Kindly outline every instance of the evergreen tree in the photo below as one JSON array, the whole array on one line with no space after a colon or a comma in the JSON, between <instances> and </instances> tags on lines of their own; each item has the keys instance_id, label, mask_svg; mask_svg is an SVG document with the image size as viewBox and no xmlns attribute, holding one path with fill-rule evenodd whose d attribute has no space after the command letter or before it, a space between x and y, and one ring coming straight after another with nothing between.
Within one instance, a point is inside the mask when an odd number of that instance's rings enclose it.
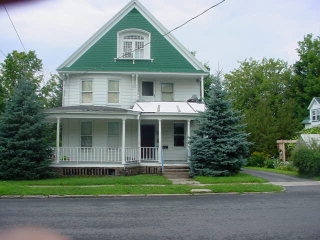
<instances>
[{"instance_id":1,"label":"evergreen tree","mask_svg":"<svg viewBox=\"0 0 320 240\"><path fill-rule=\"evenodd\" d=\"M226 92L222 88L220 80L218 75L215 79L212 86L209 97L206 101L206 111L201 114L198 120L198 128L190 139L191 154L190 163L191 175L204 176L226 176L238 173L242 165L242 160L248 153L249 144L247 141L247 135L243 130L244 126L240 124L241 120L241 117L239 113L231 109L231 103L226 97Z\"/></svg>"},{"instance_id":2,"label":"evergreen tree","mask_svg":"<svg viewBox=\"0 0 320 240\"><path fill-rule=\"evenodd\" d=\"M18 81L18 82L11 99L7 102L5 111L0 120L0 179L37 179L47 177L51 175L51 171L49 167L51 162L50 157L51 152L49 143L47 138L48 134L48 126L44 119L44 114L42 110L41 102L35 92L36 86L35 84L28 80Z\"/></svg>"}]
</instances>

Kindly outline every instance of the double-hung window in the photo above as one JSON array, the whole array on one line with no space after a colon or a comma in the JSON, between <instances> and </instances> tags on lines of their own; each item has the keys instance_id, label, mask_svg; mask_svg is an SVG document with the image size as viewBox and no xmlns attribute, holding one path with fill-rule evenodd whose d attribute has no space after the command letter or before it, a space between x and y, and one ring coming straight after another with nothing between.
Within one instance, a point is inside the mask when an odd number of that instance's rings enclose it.
<instances>
[{"instance_id":1,"label":"double-hung window","mask_svg":"<svg viewBox=\"0 0 320 240\"><path fill-rule=\"evenodd\" d=\"M81 147L88 147L86 148L92 147L92 122L81 122Z\"/></svg>"},{"instance_id":2,"label":"double-hung window","mask_svg":"<svg viewBox=\"0 0 320 240\"><path fill-rule=\"evenodd\" d=\"M162 97L162 101L171 102L169 101L174 101L173 94L173 83L162 83L161 86Z\"/></svg>"},{"instance_id":3,"label":"double-hung window","mask_svg":"<svg viewBox=\"0 0 320 240\"><path fill-rule=\"evenodd\" d=\"M89 104L92 103L93 96L92 91L92 80L82 80L81 91L81 103L85 104Z\"/></svg>"},{"instance_id":4,"label":"double-hung window","mask_svg":"<svg viewBox=\"0 0 320 240\"><path fill-rule=\"evenodd\" d=\"M107 130L108 140L108 147L119 147L120 135L120 126L119 122L108 122Z\"/></svg>"},{"instance_id":5,"label":"double-hung window","mask_svg":"<svg viewBox=\"0 0 320 240\"><path fill-rule=\"evenodd\" d=\"M312 110L312 121L316 121L317 119L317 110Z\"/></svg>"},{"instance_id":6,"label":"double-hung window","mask_svg":"<svg viewBox=\"0 0 320 240\"><path fill-rule=\"evenodd\" d=\"M185 124L183 123L174 123L174 146L177 147L184 147L185 145Z\"/></svg>"},{"instance_id":7,"label":"double-hung window","mask_svg":"<svg viewBox=\"0 0 320 240\"><path fill-rule=\"evenodd\" d=\"M119 81L117 80L109 80L108 83L108 103L119 103Z\"/></svg>"}]
</instances>

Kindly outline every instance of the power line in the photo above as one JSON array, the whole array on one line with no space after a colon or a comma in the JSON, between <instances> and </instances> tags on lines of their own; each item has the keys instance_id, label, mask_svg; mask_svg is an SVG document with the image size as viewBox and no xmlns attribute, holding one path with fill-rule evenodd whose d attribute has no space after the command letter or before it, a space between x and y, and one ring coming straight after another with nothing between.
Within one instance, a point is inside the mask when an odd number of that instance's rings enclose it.
<instances>
[{"instance_id":1,"label":"power line","mask_svg":"<svg viewBox=\"0 0 320 240\"><path fill-rule=\"evenodd\" d=\"M6 58L6 54L0 49L1 54Z\"/></svg>"},{"instance_id":2,"label":"power line","mask_svg":"<svg viewBox=\"0 0 320 240\"><path fill-rule=\"evenodd\" d=\"M6 7L5 6L4 4L3 6L11 23L16 33L16 35L17 35L20 42L25 52L26 52L26 49L20 37L20 35L19 35L17 30L12 20Z\"/></svg>"},{"instance_id":3,"label":"power line","mask_svg":"<svg viewBox=\"0 0 320 240\"><path fill-rule=\"evenodd\" d=\"M188 23L204 14L214 8L218 6L227 0L223 0L219 2L218 3L213 5L197 15L189 19L182 24L176 27L161 36L165 36L168 35L172 32L182 27ZM133 50L129 52L124 53L120 58L122 58L126 55L136 51L137 50L141 49L150 44L151 44L151 41L149 41L149 42L138 48L136 48Z\"/></svg>"}]
</instances>

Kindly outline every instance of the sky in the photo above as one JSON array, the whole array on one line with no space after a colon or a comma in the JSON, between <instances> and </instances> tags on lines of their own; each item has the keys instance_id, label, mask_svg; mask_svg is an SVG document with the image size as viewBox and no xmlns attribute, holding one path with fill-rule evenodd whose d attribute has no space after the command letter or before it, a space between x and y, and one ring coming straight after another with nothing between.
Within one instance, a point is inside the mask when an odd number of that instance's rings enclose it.
<instances>
[{"instance_id":1,"label":"sky","mask_svg":"<svg viewBox=\"0 0 320 240\"><path fill-rule=\"evenodd\" d=\"M201 62L208 63L213 73L219 68L225 74L240 66L238 62L250 58L259 60L264 57L269 58L279 58L293 64L298 58L296 51L299 41L303 40L304 35L312 33L316 36L320 36L320 0L226 0L225 2L181 28L172 33L188 50L196 52L196 56ZM55 69L110 19L127 4L130 0L40 0L20 5L15 4L6 6L27 50L35 50L39 58L43 60L44 68L44 74L48 77L50 73L56 73ZM139 0L169 31L221 0ZM6 54L14 50L24 51L6 14L3 7L0 7L0 50ZM4 61L4 56L0 53L0 62Z\"/></svg>"}]
</instances>

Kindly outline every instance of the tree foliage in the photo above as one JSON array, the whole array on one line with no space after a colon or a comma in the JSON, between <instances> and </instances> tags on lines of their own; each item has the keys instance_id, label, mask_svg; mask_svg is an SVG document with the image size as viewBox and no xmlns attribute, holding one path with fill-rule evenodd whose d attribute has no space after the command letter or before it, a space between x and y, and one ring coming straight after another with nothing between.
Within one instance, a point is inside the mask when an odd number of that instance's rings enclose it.
<instances>
[{"instance_id":1,"label":"tree foliage","mask_svg":"<svg viewBox=\"0 0 320 240\"><path fill-rule=\"evenodd\" d=\"M18 81L12 97L8 102L5 110L0 121L0 179L37 179L50 176L51 173L49 167L51 162L50 157L51 152L48 137L48 126L44 119L44 115L42 111L42 104L35 92L37 86L31 81L25 80Z\"/></svg>"},{"instance_id":2,"label":"tree foliage","mask_svg":"<svg viewBox=\"0 0 320 240\"><path fill-rule=\"evenodd\" d=\"M309 34L304 37L303 41L298 42L299 46L297 50L299 56L299 60L293 65L294 71L296 75L294 84L296 97L298 105L297 107L300 121L308 115L308 110L307 108L313 97L320 97L320 36L315 37L311 34Z\"/></svg>"},{"instance_id":3,"label":"tree foliage","mask_svg":"<svg viewBox=\"0 0 320 240\"><path fill-rule=\"evenodd\" d=\"M226 93L222 88L219 76L216 76L213 82L209 97L206 100L206 111L201 114L198 120L198 129L195 130L194 135L190 138L191 156L190 161L191 175L213 176L225 176L235 174L240 170L242 163L242 158L246 156L248 152L247 134L243 132L243 125L240 124L241 118L238 112L232 110L230 101L226 99Z\"/></svg>"},{"instance_id":4,"label":"tree foliage","mask_svg":"<svg viewBox=\"0 0 320 240\"><path fill-rule=\"evenodd\" d=\"M41 97L42 103L44 107L54 107L61 106L62 98L62 81L58 75L51 75L50 79L46 82L44 81L42 60L38 58L34 51L24 52L13 51L12 53L9 53L3 63L0 63L0 114L4 111L6 100L7 102L13 93L13 89L17 86L18 82L27 79L35 86L35 90L37 94Z\"/></svg>"},{"instance_id":5,"label":"tree foliage","mask_svg":"<svg viewBox=\"0 0 320 240\"><path fill-rule=\"evenodd\" d=\"M290 139L301 126L296 116L296 108L297 104L295 100L293 84L294 79L292 70L285 61L274 59L267 59L265 58L260 61L250 59L240 62L240 67L225 75L225 86L232 100L235 109L243 111L245 116L244 121L247 125L246 130L250 135L248 140L254 143L251 148L252 151L263 152L274 154L277 152L276 145L276 140L281 139Z\"/></svg>"}]
</instances>

